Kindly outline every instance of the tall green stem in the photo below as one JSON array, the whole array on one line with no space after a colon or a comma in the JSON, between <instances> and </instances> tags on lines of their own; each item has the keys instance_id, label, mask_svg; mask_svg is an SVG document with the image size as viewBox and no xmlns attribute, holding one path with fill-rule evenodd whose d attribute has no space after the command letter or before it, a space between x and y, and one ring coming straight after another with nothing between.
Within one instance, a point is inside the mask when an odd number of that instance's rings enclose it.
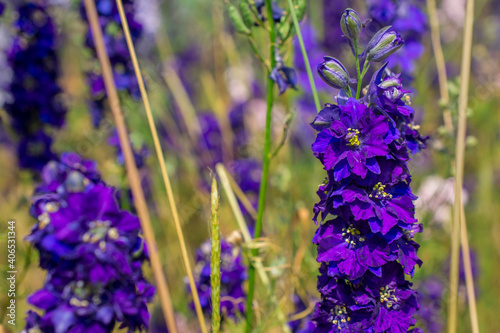
<instances>
[{"instance_id":1,"label":"tall green stem","mask_svg":"<svg viewBox=\"0 0 500 333\"><path fill-rule=\"evenodd\" d=\"M354 47L356 63L357 76L358 80L356 94L356 99L359 99L360 91L361 93L361 86L362 82L360 66L359 62L358 47L358 42L359 41L355 40L352 42L354 43Z\"/></svg>"},{"instance_id":2,"label":"tall green stem","mask_svg":"<svg viewBox=\"0 0 500 333\"><path fill-rule=\"evenodd\" d=\"M272 108L274 100L273 90L274 86L274 81L270 78L268 78L267 105L267 110L263 164L263 169L259 193L259 197L257 217L255 227L255 232L254 237L259 238L261 233L264 209L266 198L268 183L268 177L270 160L271 138L271 130ZM253 311L252 307L255 288L255 268L251 260L250 262L249 273L249 283L247 300L246 319L246 332L250 333L252 328ZM270 29L269 33L270 37L270 64L271 69L275 67L276 63L275 55L276 41L276 35L274 23L272 16L271 0L265 0L268 20L270 23ZM251 256L254 257L258 255L258 251L255 249L251 251Z\"/></svg>"},{"instance_id":3,"label":"tall green stem","mask_svg":"<svg viewBox=\"0 0 500 333\"><path fill-rule=\"evenodd\" d=\"M220 235L219 212L219 198L216 179L214 175L211 190L211 283L212 297L211 295L212 303L212 333L219 333L221 321L220 306L221 275L221 242Z\"/></svg>"},{"instance_id":4,"label":"tall green stem","mask_svg":"<svg viewBox=\"0 0 500 333\"><path fill-rule=\"evenodd\" d=\"M321 106L313 77L309 60L301 32L300 27L292 0L288 0L288 4L291 15L295 28L297 35L298 40L300 45L303 58L307 73L311 88L317 112L321 112Z\"/></svg>"}]
</instances>

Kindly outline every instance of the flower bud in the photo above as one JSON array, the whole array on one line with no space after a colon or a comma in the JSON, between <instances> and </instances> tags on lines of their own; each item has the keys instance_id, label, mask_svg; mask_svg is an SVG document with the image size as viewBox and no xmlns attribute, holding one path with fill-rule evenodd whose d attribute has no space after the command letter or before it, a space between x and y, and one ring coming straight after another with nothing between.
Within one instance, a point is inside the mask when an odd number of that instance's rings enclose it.
<instances>
[{"instance_id":1,"label":"flower bud","mask_svg":"<svg viewBox=\"0 0 500 333\"><path fill-rule=\"evenodd\" d=\"M349 8L344 11L341 20L341 29L345 36L351 40L357 40L361 33L362 24L360 19L357 13L353 9Z\"/></svg>"},{"instance_id":2,"label":"flower bud","mask_svg":"<svg viewBox=\"0 0 500 333\"><path fill-rule=\"evenodd\" d=\"M324 82L333 87L339 89L345 88L349 82L349 75L346 69L339 60L332 57L326 56L323 62L318 65L317 70L320 76Z\"/></svg>"},{"instance_id":3,"label":"flower bud","mask_svg":"<svg viewBox=\"0 0 500 333\"><path fill-rule=\"evenodd\" d=\"M395 31L387 31L390 29L390 25L378 31L372 38L369 42L363 54L367 61L374 62L379 62L385 59L401 47L404 43L404 41L400 35Z\"/></svg>"}]
</instances>

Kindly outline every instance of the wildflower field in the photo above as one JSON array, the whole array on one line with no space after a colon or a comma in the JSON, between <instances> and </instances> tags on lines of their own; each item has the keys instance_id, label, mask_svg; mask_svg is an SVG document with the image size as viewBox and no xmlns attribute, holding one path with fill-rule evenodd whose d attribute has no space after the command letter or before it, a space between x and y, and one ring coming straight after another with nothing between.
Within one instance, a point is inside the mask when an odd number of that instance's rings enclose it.
<instances>
[{"instance_id":1,"label":"wildflower field","mask_svg":"<svg viewBox=\"0 0 500 333\"><path fill-rule=\"evenodd\" d=\"M196 333L218 332L353 333L500 333L500 219L500 1L489 0L0 0L0 333L105 333L109 332Z\"/></svg>"}]
</instances>

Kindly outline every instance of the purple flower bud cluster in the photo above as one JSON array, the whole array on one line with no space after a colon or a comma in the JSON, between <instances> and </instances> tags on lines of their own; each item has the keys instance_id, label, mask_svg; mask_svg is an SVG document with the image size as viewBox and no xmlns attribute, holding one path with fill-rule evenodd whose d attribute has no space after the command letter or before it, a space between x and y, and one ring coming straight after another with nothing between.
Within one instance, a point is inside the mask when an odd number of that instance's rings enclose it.
<instances>
[{"instance_id":1,"label":"purple flower bud cluster","mask_svg":"<svg viewBox=\"0 0 500 333\"><path fill-rule=\"evenodd\" d=\"M62 99L62 91L57 82L59 75L59 64L56 52L57 42L56 28L48 11L48 6L42 2L21 1L14 8L18 15L14 23L14 38L8 54L8 63L14 75L8 89L9 98L5 104L5 109L12 119L12 127L19 136L18 151L19 163L21 167L40 171L44 165L54 157L51 148L52 140L46 132L48 126L59 128L64 125L66 112Z\"/></svg>"},{"instance_id":2,"label":"purple flower bud cluster","mask_svg":"<svg viewBox=\"0 0 500 333\"><path fill-rule=\"evenodd\" d=\"M245 303L246 295L243 289L243 284L247 277L247 269L243 263L243 258L238 248L222 238L221 241L221 289L220 293L221 299L221 315L226 318L231 317L236 318L237 313L242 314L245 310ZM211 259L211 245L209 239L202 243L196 253L195 281L202 308L205 314L212 314L210 275L211 271L210 265ZM191 306L194 310L194 305L192 302Z\"/></svg>"},{"instance_id":3,"label":"purple flower bud cluster","mask_svg":"<svg viewBox=\"0 0 500 333\"><path fill-rule=\"evenodd\" d=\"M411 107L397 75L387 73L385 64L373 77L364 98L360 99L337 97L338 105L327 104L310 125L319 132L312 148L314 154L321 162L328 175L317 191L320 200L314 207L314 221L320 225L313 239L318 251L317 261L321 264L317 288L321 294L321 301L317 303L313 319L316 324L315 332L356 332L395 333L408 332L415 323L414 315L418 309L417 292L411 289L412 284L405 279L405 275L413 275L416 265L422 265L417 255L418 245L412 237L423 229L415 218L414 196L410 187L411 178L407 164L410 159L408 151L416 152L425 147L426 138L422 138L413 122L414 111Z\"/></svg>"},{"instance_id":4,"label":"purple flower bud cluster","mask_svg":"<svg viewBox=\"0 0 500 333\"><path fill-rule=\"evenodd\" d=\"M115 0L96 0L96 6L99 17L99 21L103 32L104 41L113 71L115 83L118 91L125 91L130 95L136 99L140 98L140 93L130 57L117 6ZM106 98L104 82L99 70L91 69L87 72L87 79L90 91L91 98L90 107L94 126L98 126L103 117ZM132 38L135 44L142 35L142 25L136 20L135 11L134 0L123 0L123 5ZM89 27L86 37L85 45L91 52L95 60L97 57L93 38ZM88 21L82 0L80 10L82 19Z\"/></svg>"},{"instance_id":5,"label":"purple flower bud cluster","mask_svg":"<svg viewBox=\"0 0 500 333\"><path fill-rule=\"evenodd\" d=\"M28 297L28 302L43 311L43 315L30 310L27 315L25 332L35 331L60 333L67 332L112 332L117 322L130 333L148 326L149 314L146 304L154 297L154 288L143 276L142 265L148 258L147 248L141 237L139 219L130 213L119 208L115 196L115 189L101 181L95 162L83 159L74 153L63 153L58 161L50 161L42 170L42 183L36 188L30 213L38 220L27 239L38 250L41 268L47 271L47 276L43 287Z\"/></svg>"}]
</instances>

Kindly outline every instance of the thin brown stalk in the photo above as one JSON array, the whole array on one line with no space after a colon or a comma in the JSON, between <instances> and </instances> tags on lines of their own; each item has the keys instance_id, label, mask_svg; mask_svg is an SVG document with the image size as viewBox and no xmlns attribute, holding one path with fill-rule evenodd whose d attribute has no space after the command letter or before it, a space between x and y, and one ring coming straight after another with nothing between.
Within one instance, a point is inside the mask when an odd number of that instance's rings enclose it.
<instances>
[{"instance_id":1,"label":"thin brown stalk","mask_svg":"<svg viewBox=\"0 0 500 333\"><path fill-rule=\"evenodd\" d=\"M131 147L127 132L126 124L121 110L120 103L114 80L109 58L106 51L103 39L102 32L94 0L84 0L85 9L89 22L101 68L107 94L117 130L122 151L123 151L128 178L142 229L149 252L150 260L160 299L167 326L173 332L177 332L169 290L163 273L159 256L146 202Z\"/></svg>"},{"instance_id":2,"label":"thin brown stalk","mask_svg":"<svg viewBox=\"0 0 500 333\"><path fill-rule=\"evenodd\" d=\"M443 114L445 127L448 133L453 133L453 124L450 110L448 109L449 98L448 81L445 60L441 42L440 35L439 21L436 6L436 0L427 0L427 6L429 17L431 32L431 39L435 57L439 83L441 99L445 107Z\"/></svg>"},{"instance_id":3,"label":"thin brown stalk","mask_svg":"<svg viewBox=\"0 0 500 333\"><path fill-rule=\"evenodd\" d=\"M452 242L450 272L450 286L448 310L448 333L455 333L457 329L457 301L458 279L459 254L461 214L462 198L462 189L464 172L465 150L466 131L467 123L466 113L468 105L468 96L470 76L474 13L474 0L467 0L464 30L464 40L462 53L461 72L461 79L458 112L458 128L456 141L455 176L455 192L454 209L452 229Z\"/></svg>"},{"instance_id":4,"label":"thin brown stalk","mask_svg":"<svg viewBox=\"0 0 500 333\"><path fill-rule=\"evenodd\" d=\"M191 290L200 326L203 333L207 332L206 325L199 299L190 263L188 254L175 200L170 181L166 168L165 161L158 134L155 125L148 97L143 80L141 71L139 65L123 7L122 0L116 0L118 7L128 46L132 61L144 104L148 121L161 171L173 217L176 230L180 245L182 255L188 277Z\"/></svg>"},{"instance_id":5,"label":"thin brown stalk","mask_svg":"<svg viewBox=\"0 0 500 333\"><path fill-rule=\"evenodd\" d=\"M461 208L461 236L462 254L466 281L467 297L469 304L469 312L471 323L472 329L472 333L479 333L479 328L477 312L475 291L474 288L474 281L470 257L470 251L468 238L467 231L466 219L465 215L464 206L462 203Z\"/></svg>"}]
</instances>

